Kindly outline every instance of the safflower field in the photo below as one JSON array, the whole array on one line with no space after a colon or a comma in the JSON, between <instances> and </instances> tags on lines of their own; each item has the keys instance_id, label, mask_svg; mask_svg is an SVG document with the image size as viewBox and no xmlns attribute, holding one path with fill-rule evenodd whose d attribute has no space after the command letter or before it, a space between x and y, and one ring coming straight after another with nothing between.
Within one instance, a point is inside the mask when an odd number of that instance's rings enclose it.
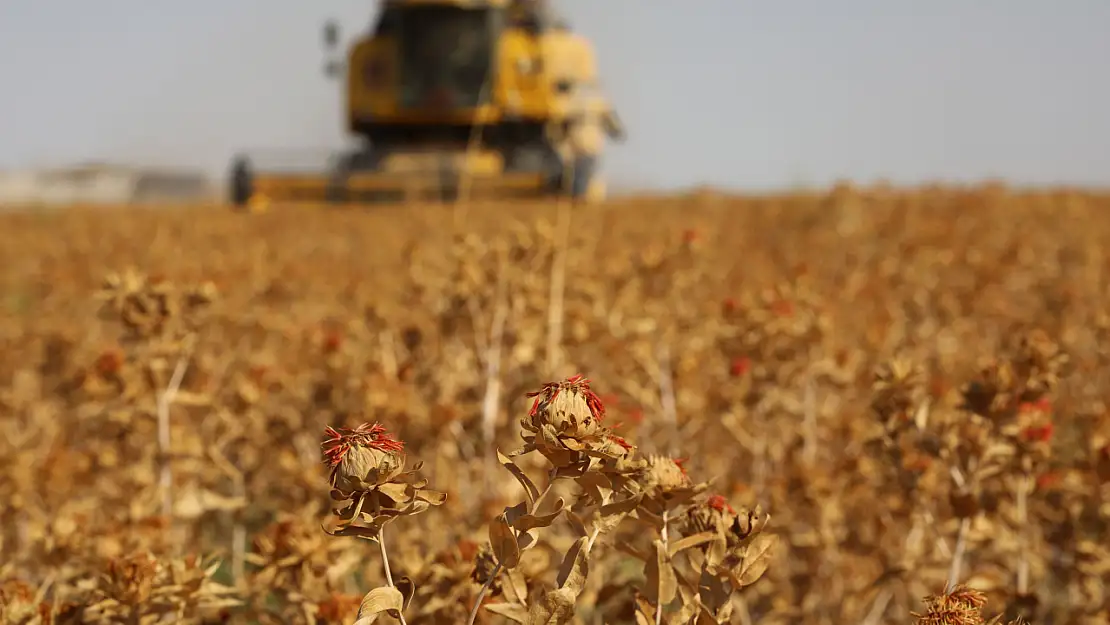
<instances>
[{"instance_id":1,"label":"safflower field","mask_svg":"<svg viewBox=\"0 0 1110 625\"><path fill-rule=\"evenodd\" d=\"M0 516L0 623L519 623L658 624L1109 623L1110 588L1110 195L1078 190L1018 190L988 185L907 189L842 185L825 192L736 197L707 191L674 196L618 198L598 207L539 204L332 209L281 207L253 216L218 207L74 209L0 213Z\"/></svg>"}]
</instances>

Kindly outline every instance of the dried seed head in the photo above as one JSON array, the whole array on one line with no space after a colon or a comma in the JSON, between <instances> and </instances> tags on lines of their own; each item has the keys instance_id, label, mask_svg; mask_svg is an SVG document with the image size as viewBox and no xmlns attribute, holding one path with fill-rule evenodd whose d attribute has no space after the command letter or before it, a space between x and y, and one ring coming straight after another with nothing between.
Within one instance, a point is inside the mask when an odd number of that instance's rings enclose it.
<instances>
[{"instance_id":1,"label":"dried seed head","mask_svg":"<svg viewBox=\"0 0 1110 625\"><path fill-rule=\"evenodd\" d=\"M35 600L35 589L21 580L8 580L0 584L0 622L11 623L47 622L43 620L36 619L40 614L39 605Z\"/></svg>"},{"instance_id":2,"label":"dried seed head","mask_svg":"<svg viewBox=\"0 0 1110 625\"><path fill-rule=\"evenodd\" d=\"M750 509L742 509L738 511L731 506L723 496L713 494L699 503L687 509L685 517L685 531L689 533L715 532L724 538L723 546L730 551L741 546L745 540L754 534L763 531L769 522L769 515L765 514L760 506Z\"/></svg>"},{"instance_id":3,"label":"dried seed head","mask_svg":"<svg viewBox=\"0 0 1110 625\"><path fill-rule=\"evenodd\" d=\"M327 437L322 444L327 463L332 469L330 478L333 487L345 492L364 491L387 482L402 472L405 464L404 443L394 438L378 423L365 423L354 429L327 427L325 431Z\"/></svg>"},{"instance_id":4,"label":"dried seed head","mask_svg":"<svg viewBox=\"0 0 1110 625\"><path fill-rule=\"evenodd\" d=\"M724 497L720 495L712 495L707 500L706 505L711 509L723 513L726 509L730 514L735 514L735 510L729 505Z\"/></svg>"},{"instance_id":5,"label":"dried seed head","mask_svg":"<svg viewBox=\"0 0 1110 625\"><path fill-rule=\"evenodd\" d=\"M152 555L144 552L140 552L123 557L110 560L107 564L101 590L110 597L125 605L139 605L148 601L158 572L158 563Z\"/></svg>"},{"instance_id":6,"label":"dried seed head","mask_svg":"<svg viewBox=\"0 0 1110 625\"><path fill-rule=\"evenodd\" d=\"M986 623L981 611L986 602L985 595L981 592L965 586L958 586L949 592L942 594L925 598L926 613L922 614L913 613L918 625L981 625Z\"/></svg>"},{"instance_id":7,"label":"dried seed head","mask_svg":"<svg viewBox=\"0 0 1110 625\"><path fill-rule=\"evenodd\" d=\"M613 450L613 456L624 455L634 450L636 448L623 437L613 434L611 434L606 437L607 448Z\"/></svg>"},{"instance_id":8,"label":"dried seed head","mask_svg":"<svg viewBox=\"0 0 1110 625\"><path fill-rule=\"evenodd\" d=\"M665 493L671 491L690 488L693 484L682 464L686 460L654 455L647 457L644 486L650 490L655 490Z\"/></svg>"},{"instance_id":9,"label":"dried seed head","mask_svg":"<svg viewBox=\"0 0 1110 625\"><path fill-rule=\"evenodd\" d=\"M875 373L872 385L871 410L889 429L896 429L898 424L908 421L915 407L923 401L925 390L923 369L915 362L902 358L896 358L881 365Z\"/></svg>"},{"instance_id":10,"label":"dried seed head","mask_svg":"<svg viewBox=\"0 0 1110 625\"><path fill-rule=\"evenodd\" d=\"M698 505L691 506L686 513L686 524L689 533L698 533L711 531L724 533L732 523L732 519L736 516L736 512L727 502L723 496L713 495Z\"/></svg>"},{"instance_id":11,"label":"dried seed head","mask_svg":"<svg viewBox=\"0 0 1110 625\"><path fill-rule=\"evenodd\" d=\"M605 409L600 399L590 388L590 381L579 374L560 382L545 384L540 391L528 393L527 397L536 397L533 405L527 416L520 422L523 428L536 433L545 425L551 426L556 434L576 438L596 434L604 417Z\"/></svg>"}]
</instances>

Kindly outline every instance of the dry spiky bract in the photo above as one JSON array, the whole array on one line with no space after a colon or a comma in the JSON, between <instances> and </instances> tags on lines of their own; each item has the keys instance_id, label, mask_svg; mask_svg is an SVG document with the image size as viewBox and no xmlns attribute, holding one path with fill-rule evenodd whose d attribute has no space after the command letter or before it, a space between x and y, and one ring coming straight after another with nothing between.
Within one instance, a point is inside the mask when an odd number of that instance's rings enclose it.
<instances>
[{"instance_id":1,"label":"dry spiky bract","mask_svg":"<svg viewBox=\"0 0 1110 625\"><path fill-rule=\"evenodd\" d=\"M987 602L986 596L981 592L962 585L939 595L932 595L925 598L926 612L913 614L917 625L994 625L1003 623L1001 614L988 621L981 612ZM1005 621L1005 625L1027 625L1024 619L1018 618L1010 621Z\"/></svg>"},{"instance_id":2,"label":"dry spiky bract","mask_svg":"<svg viewBox=\"0 0 1110 625\"><path fill-rule=\"evenodd\" d=\"M671 198L619 198L601 207L522 202L357 211L276 210L251 217L217 209L0 211L0 543L0 625L64 625L85 622L181 622L274 625L350 625L359 619L418 624L523 622L806 625L1017 621L1090 625L1110 623L1110 312L1106 285L1110 194L1070 189L1013 190L997 184L909 189L844 184L830 190L750 197L703 192Z\"/></svg>"}]
</instances>

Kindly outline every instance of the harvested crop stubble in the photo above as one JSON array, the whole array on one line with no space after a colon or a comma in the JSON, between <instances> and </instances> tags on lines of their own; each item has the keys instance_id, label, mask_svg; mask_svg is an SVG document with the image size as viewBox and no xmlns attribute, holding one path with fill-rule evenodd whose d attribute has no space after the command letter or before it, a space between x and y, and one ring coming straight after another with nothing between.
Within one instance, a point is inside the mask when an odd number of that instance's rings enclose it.
<instances>
[{"instance_id":1,"label":"harvested crop stubble","mask_svg":"<svg viewBox=\"0 0 1110 625\"><path fill-rule=\"evenodd\" d=\"M347 623L380 609L382 622L451 623L486 622L565 614L572 604L580 622L907 623L1013 621L1104 624L1110 617L1110 412L1110 260L1110 196L1076 191L1015 192L996 186L905 191L841 187L823 194L737 198L713 194L615 200L600 208L575 210L565 231L556 206L473 206L457 230L442 207L324 211L281 209L257 217L215 210L82 210L0 214L0 551L0 623L154 622ZM336 441L363 441L377 423L399 445L371 446L357 478L332 475Z\"/></svg>"}]
</instances>

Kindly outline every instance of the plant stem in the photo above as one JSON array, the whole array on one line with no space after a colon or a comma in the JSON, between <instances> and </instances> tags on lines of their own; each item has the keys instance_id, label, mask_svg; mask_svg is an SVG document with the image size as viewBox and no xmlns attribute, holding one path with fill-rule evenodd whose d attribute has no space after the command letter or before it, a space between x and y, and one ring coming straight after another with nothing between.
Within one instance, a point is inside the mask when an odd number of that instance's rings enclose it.
<instances>
[{"instance_id":1,"label":"plant stem","mask_svg":"<svg viewBox=\"0 0 1110 625\"><path fill-rule=\"evenodd\" d=\"M585 550L587 554L591 551L600 533L600 527L595 526L590 535L585 546Z\"/></svg>"},{"instance_id":2,"label":"plant stem","mask_svg":"<svg viewBox=\"0 0 1110 625\"><path fill-rule=\"evenodd\" d=\"M379 529L377 537L385 575L388 586L395 587L391 572L387 551L384 539L384 527ZM399 618L402 625L408 625L401 611ZM402 611L404 607L404 601L402 601Z\"/></svg>"},{"instance_id":3,"label":"plant stem","mask_svg":"<svg viewBox=\"0 0 1110 625\"><path fill-rule=\"evenodd\" d=\"M173 515L172 474L170 458L171 437L170 408L174 402L189 364L191 353L191 347L181 355L176 364L167 387L157 398L157 422L159 455L161 461L159 483L162 497L161 508L162 516L168 519Z\"/></svg>"},{"instance_id":4,"label":"plant stem","mask_svg":"<svg viewBox=\"0 0 1110 625\"><path fill-rule=\"evenodd\" d=\"M669 537L668 524L668 511L664 510L662 518L661 541L665 550L668 546ZM655 617L655 625L662 625L663 621L663 603L661 599L658 595L658 588L656 591L657 595L656 600L657 603Z\"/></svg>"},{"instance_id":5,"label":"plant stem","mask_svg":"<svg viewBox=\"0 0 1110 625\"><path fill-rule=\"evenodd\" d=\"M529 513L534 514L538 509L541 503L547 496L550 492L553 486L555 480L554 475L554 469L549 476L548 482L543 491L539 493L529 510Z\"/></svg>"},{"instance_id":6,"label":"plant stem","mask_svg":"<svg viewBox=\"0 0 1110 625\"><path fill-rule=\"evenodd\" d=\"M570 203L560 202L558 209L557 237L551 264L549 299L547 325L546 364L548 374L554 376L562 363L562 343L564 319L567 253L571 221Z\"/></svg>"},{"instance_id":7,"label":"plant stem","mask_svg":"<svg viewBox=\"0 0 1110 625\"><path fill-rule=\"evenodd\" d=\"M232 567L233 575L236 585L242 585L245 581L245 562L247 534L242 511L238 510L234 512L232 534ZM235 481L234 495L246 501L246 489L241 474L239 479Z\"/></svg>"},{"instance_id":8,"label":"plant stem","mask_svg":"<svg viewBox=\"0 0 1110 625\"><path fill-rule=\"evenodd\" d=\"M889 586L882 588L876 597L869 612L862 622L865 625L877 625L883 617L887 607L893 597L893 590Z\"/></svg>"},{"instance_id":9,"label":"plant stem","mask_svg":"<svg viewBox=\"0 0 1110 625\"><path fill-rule=\"evenodd\" d=\"M505 329L509 316L506 269L503 262L498 271L493 313L485 357L486 367L486 383L482 406L481 421L481 442L487 449L494 444L496 425L501 396L502 378L502 357ZM488 458L483 471L483 481L487 493L491 491L492 474L497 464Z\"/></svg>"},{"instance_id":10,"label":"plant stem","mask_svg":"<svg viewBox=\"0 0 1110 625\"><path fill-rule=\"evenodd\" d=\"M662 409L663 420L669 431L670 442L666 450L669 455L675 454L674 441L678 438L677 411L677 404L675 394L670 345L662 338L657 348L658 362L657 381Z\"/></svg>"},{"instance_id":11,"label":"plant stem","mask_svg":"<svg viewBox=\"0 0 1110 625\"><path fill-rule=\"evenodd\" d=\"M1016 503L1019 528L1019 559L1017 577L1017 595L1022 596L1028 595L1030 570L1029 562L1028 525L1028 493L1029 481L1026 475L1022 474L1019 478L1016 488Z\"/></svg>"},{"instance_id":12,"label":"plant stem","mask_svg":"<svg viewBox=\"0 0 1110 625\"><path fill-rule=\"evenodd\" d=\"M808 466L812 466L816 464L818 448L818 415L819 409L817 400L816 385L812 375L807 373L804 389L803 450L803 457Z\"/></svg>"},{"instance_id":13,"label":"plant stem","mask_svg":"<svg viewBox=\"0 0 1110 625\"><path fill-rule=\"evenodd\" d=\"M862 625L878 625L881 621L890 602L894 596L894 590L890 585L891 581L876 595L869 611L862 621ZM902 546L903 554L914 553L924 536L923 518L931 518L930 513L926 512L922 514L913 516L913 522Z\"/></svg>"},{"instance_id":14,"label":"plant stem","mask_svg":"<svg viewBox=\"0 0 1110 625\"><path fill-rule=\"evenodd\" d=\"M476 596L467 621L467 625L473 625L475 621L482 602L492 583L501 572L501 565L497 564L487 580L484 582Z\"/></svg>"},{"instance_id":15,"label":"plant stem","mask_svg":"<svg viewBox=\"0 0 1110 625\"><path fill-rule=\"evenodd\" d=\"M971 518L963 518L959 526L955 548L953 553L946 586L946 592L951 591L958 583L960 579L964 556L966 551L967 535L969 531L971 522Z\"/></svg>"}]
</instances>

